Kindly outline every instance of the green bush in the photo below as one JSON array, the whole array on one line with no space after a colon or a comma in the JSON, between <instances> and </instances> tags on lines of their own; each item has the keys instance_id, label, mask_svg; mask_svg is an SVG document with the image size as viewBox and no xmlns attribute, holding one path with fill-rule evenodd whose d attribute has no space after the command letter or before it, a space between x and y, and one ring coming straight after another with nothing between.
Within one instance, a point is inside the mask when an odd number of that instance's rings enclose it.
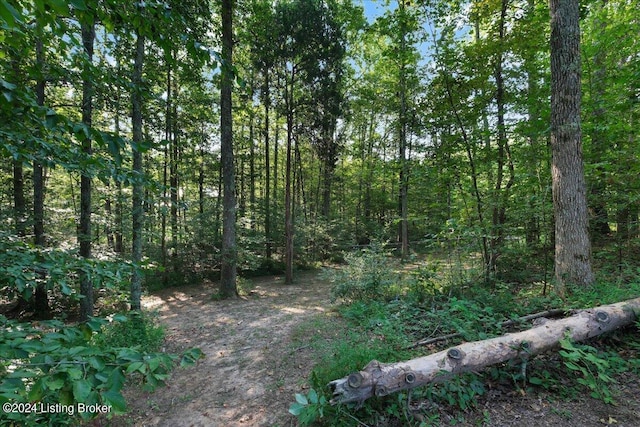
<instances>
[{"instance_id":1,"label":"green bush","mask_svg":"<svg viewBox=\"0 0 640 427\"><path fill-rule=\"evenodd\" d=\"M395 272L397 264L391 256L389 252L384 249L384 245L379 242L373 242L370 247L354 253L345 254L346 265L337 269L329 270L326 276L333 285L332 294L332 299L350 303L356 301L382 300L391 296L392 290L398 281L399 275Z\"/></svg>"},{"instance_id":2,"label":"green bush","mask_svg":"<svg viewBox=\"0 0 640 427\"><path fill-rule=\"evenodd\" d=\"M0 361L0 402L3 406L0 416L0 425L41 426L58 426L75 424L80 419L88 420L101 413L106 413L107 417L126 412L126 404L121 391L126 379L130 377L140 378L146 388L151 390L163 383L179 359L181 367L192 364L203 355L199 349L188 350L182 357L163 353L147 352L135 347L129 349L127 345L119 347L111 346L110 338L95 337L103 331L110 329L108 320L95 318L79 326L68 326L59 321L47 321L36 324L22 323L0 316L0 353L3 357ZM124 316L116 316L116 322L132 321Z\"/></svg>"},{"instance_id":3,"label":"green bush","mask_svg":"<svg viewBox=\"0 0 640 427\"><path fill-rule=\"evenodd\" d=\"M153 352L159 350L164 339L165 335L163 327L155 323L154 315L149 313L140 311L133 311L123 315L117 316L116 320L108 323L103 326L98 334L94 334L92 342L95 346L108 348L115 347L126 347L135 348L143 352Z\"/></svg>"}]
</instances>

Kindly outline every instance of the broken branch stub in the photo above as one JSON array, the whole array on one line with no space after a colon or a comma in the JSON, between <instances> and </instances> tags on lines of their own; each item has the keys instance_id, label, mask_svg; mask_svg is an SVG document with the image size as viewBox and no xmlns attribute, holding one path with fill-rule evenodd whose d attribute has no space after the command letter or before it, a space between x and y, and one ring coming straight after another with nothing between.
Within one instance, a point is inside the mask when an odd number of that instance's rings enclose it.
<instances>
[{"instance_id":1,"label":"broken branch stub","mask_svg":"<svg viewBox=\"0 0 640 427\"><path fill-rule=\"evenodd\" d=\"M380 397L403 390L445 381L453 375L477 370L515 358L525 359L558 346L560 341L567 333L573 341L582 341L614 330L632 323L640 312L640 298L580 311L575 315L562 319L548 321L541 325L521 332L509 334L486 340L464 343L440 352L407 361L387 364L373 360L360 371L330 382L329 386L334 394L330 404L354 402L361 403L374 395Z\"/></svg>"}]
</instances>

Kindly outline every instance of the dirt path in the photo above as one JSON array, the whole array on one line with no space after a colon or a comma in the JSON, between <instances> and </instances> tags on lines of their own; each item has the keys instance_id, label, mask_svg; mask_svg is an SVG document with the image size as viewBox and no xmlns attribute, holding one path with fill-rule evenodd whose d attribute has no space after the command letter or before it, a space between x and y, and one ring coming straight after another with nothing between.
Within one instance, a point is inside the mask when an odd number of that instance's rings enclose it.
<instances>
[{"instance_id":1,"label":"dirt path","mask_svg":"<svg viewBox=\"0 0 640 427\"><path fill-rule=\"evenodd\" d=\"M309 316L325 312L329 306L329 285L317 279L317 273L300 273L294 286L285 286L279 277L260 278L253 281L255 286L246 299L231 301L213 301L210 296L217 290L212 286L202 286L170 289L143 299L144 308L158 311L160 322L166 326L168 351L177 352L190 347L199 347L207 356L195 367L175 370L167 386L148 394L137 391L135 396L129 395L130 413L117 424L142 426L285 426L294 425L294 418L288 414L288 406L293 400L294 393L299 391L310 371L302 349L293 347L289 338L293 327Z\"/></svg>"}]
</instances>

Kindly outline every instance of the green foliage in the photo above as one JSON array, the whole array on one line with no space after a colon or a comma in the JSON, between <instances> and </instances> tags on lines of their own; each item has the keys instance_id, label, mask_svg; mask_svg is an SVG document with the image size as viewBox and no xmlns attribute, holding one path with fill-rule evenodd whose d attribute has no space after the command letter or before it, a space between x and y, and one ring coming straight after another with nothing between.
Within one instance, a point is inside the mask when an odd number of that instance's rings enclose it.
<instances>
[{"instance_id":1,"label":"green foliage","mask_svg":"<svg viewBox=\"0 0 640 427\"><path fill-rule=\"evenodd\" d=\"M131 264L120 260L114 261L107 259L87 259L77 256L77 251L73 250L53 249L41 249L28 244L11 234L1 233L0 238L0 292L11 299L20 296L26 300L30 300L40 282L39 272L46 272L45 288L49 289L76 300L80 297L77 291L77 276L79 271L85 272L96 288L110 288L116 290L128 279L132 268Z\"/></svg>"},{"instance_id":2,"label":"green foliage","mask_svg":"<svg viewBox=\"0 0 640 427\"><path fill-rule=\"evenodd\" d=\"M633 274L633 280L627 283L621 283L616 280L619 276L619 272L610 275L601 273L595 283L588 287L573 287L569 288L569 293L567 297L569 307L581 308L585 308L614 303L637 297L640 293L640 280L637 279L640 270L634 267L631 273L627 274Z\"/></svg>"},{"instance_id":3,"label":"green foliage","mask_svg":"<svg viewBox=\"0 0 640 427\"><path fill-rule=\"evenodd\" d=\"M140 311L133 311L123 315L115 316L111 322L103 326L99 333L93 336L93 344L99 347L107 348L116 347L124 347L135 348L143 352L148 353L158 351L164 340L165 334L163 327L155 323L153 315L149 313Z\"/></svg>"},{"instance_id":4,"label":"green foliage","mask_svg":"<svg viewBox=\"0 0 640 427\"><path fill-rule=\"evenodd\" d=\"M398 280L398 274L394 271L397 266L392 260L389 252L384 248L384 244L380 242L373 242L370 247L357 252L346 254L345 259L346 264L340 268L329 270L327 277L333 283L332 294L333 300L341 300L345 302L382 300L393 295L391 291Z\"/></svg>"},{"instance_id":5,"label":"green foliage","mask_svg":"<svg viewBox=\"0 0 640 427\"><path fill-rule=\"evenodd\" d=\"M108 327L108 320L93 318L85 324L69 326L57 321L46 321L35 324L21 323L0 316L0 347L3 357L0 361L0 403L16 410L0 412L0 425L12 423L24 426L49 426L72 425L80 418L86 420L98 415L98 411L86 409L90 405L104 409L108 417L126 412L126 403L121 392L126 379L130 377L140 379L146 389L152 390L164 383L178 358L174 355L144 351L138 348L108 346L107 341L95 337ZM192 364L203 355L199 349L190 349L180 359L180 365ZM58 410L45 412L36 409L56 405L61 405ZM24 410L25 405L37 405L33 411ZM118 316L117 321L126 321L124 317Z\"/></svg>"},{"instance_id":6,"label":"green foliage","mask_svg":"<svg viewBox=\"0 0 640 427\"><path fill-rule=\"evenodd\" d=\"M433 385L429 386L425 397L432 401L440 401L458 409L465 411L475 406L477 398L485 393L485 386L482 378L475 374L469 374L457 375L442 384Z\"/></svg>"},{"instance_id":7,"label":"green foliage","mask_svg":"<svg viewBox=\"0 0 640 427\"><path fill-rule=\"evenodd\" d=\"M296 393L295 398L296 402L292 403L289 408L289 413L290 413L298 418L299 425L306 426L320 418L324 418L324 411L328 404L326 397L317 393L312 387L306 395Z\"/></svg>"},{"instance_id":8,"label":"green foliage","mask_svg":"<svg viewBox=\"0 0 640 427\"><path fill-rule=\"evenodd\" d=\"M571 371L581 375L577 382L587 387L591 392L592 397L599 399L608 404L614 404L615 402L611 391L609 385L615 382L611 375L611 366L608 360L598 356L598 351L593 347L583 344L577 344L572 342L568 336L560 341L562 349L558 352L564 358L564 365Z\"/></svg>"}]
</instances>

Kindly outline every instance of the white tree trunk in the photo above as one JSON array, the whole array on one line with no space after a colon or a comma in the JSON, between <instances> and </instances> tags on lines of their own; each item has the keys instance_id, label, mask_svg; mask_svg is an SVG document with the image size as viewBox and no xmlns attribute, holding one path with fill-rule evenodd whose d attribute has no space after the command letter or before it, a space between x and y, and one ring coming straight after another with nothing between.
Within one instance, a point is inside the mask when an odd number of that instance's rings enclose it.
<instances>
[{"instance_id":1,"label":"white tree trunk","mask_svg":"<svg viewBox=\"0 0 640 427\"><path fill-rule=\"evenodd\" d=\"M361 371L329 383L334 396L330 403L362 402L372 396L383 396L403 390L445 381L453 375L477 370L515 358L525 359L558 346L561 339L567 334L574 341L582 341L619 328L632 323L640 312L640 298L581 311L570 317L557 320L550 320L541 325L528 330L481 341L465 343L437 353L403 362L384 364L374 360Z\"/></svg>"}]
</instances>

